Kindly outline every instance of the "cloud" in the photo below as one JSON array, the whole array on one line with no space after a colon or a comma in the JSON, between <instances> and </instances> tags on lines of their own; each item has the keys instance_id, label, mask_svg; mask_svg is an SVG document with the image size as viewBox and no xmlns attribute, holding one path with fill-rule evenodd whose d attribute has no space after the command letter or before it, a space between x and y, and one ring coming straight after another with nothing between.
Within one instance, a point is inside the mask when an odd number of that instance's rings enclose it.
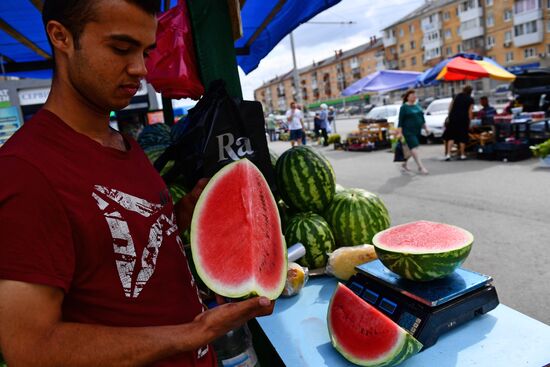
<instances>
[{"instance_id":1,"label":"cloud","mask_svg":"<svg viewBox=\"0 0 550 367\"><path fill-rule=\"evenodd\" d=\"M384 5L377 5L367 0L343 0L338 4L313 18L311 22L344 22L355 21L353 25L341 24L303 24L294 31L295 48L298 67L303 67L311 64L313 60L318 61L333 55L335 50L340 49L347 50L365 43L374 35L381 37L381 30L396 21L403 17L422 4L424 0L384 0ZM265 82L292 69L292 57L289 37L285 37L261 62L257 69L245 76L243 72L239 69L244 97L248 99L253 99L253 91Z\"/></svg>"}]
</instances>

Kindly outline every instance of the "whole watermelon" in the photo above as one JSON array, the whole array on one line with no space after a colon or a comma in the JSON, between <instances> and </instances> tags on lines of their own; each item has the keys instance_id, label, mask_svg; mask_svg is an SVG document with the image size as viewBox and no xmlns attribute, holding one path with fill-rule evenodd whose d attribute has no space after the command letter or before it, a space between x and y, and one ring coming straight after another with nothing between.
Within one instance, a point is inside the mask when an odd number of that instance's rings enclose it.
<instances>
[{"instance_id":1,"label":"whole watermelon","mask_svg":"<svg viewBox=\"0 0 550 367\"><path fill-rule=\"evenodd\" d=\"M333 231L336 241L337 247L348 246L354 246L364 244L370 244L374 235L379 232L386 229L390 226L390 219L389 214L385 206L378 196L365 190L359 189L348 189L336 194L333 200L325 212L325 216Z\"/></svg>"},{"instance_id":2,"label":"whole watermelon","mask_svg":"<svg viewBox=\"0 0 550 367\"><path fill-rule=\"evenodd\" d=\"M311 148L306 146L298 146L284 152L277 161L276 166L277 186L284 201L291 207L301 212L313 211L321 214L331 201L335 193L335 177L332 167L326 158Z\"/></svg>"},{"instance_id":3,"label":"whole watermelon","mask_svg":"<svg viewBox=\"0 0 550 367\"><path fill-rule=\"evenodd\" d=\"M171 130L169 126L163 123L157 123L159 124L148 125L144 127L137 139L138 144L140 145L142 149L147 150L151 147L161 145L166 146L170 145L172 141L171 136Z\"/></svg>"},{"instance_id":4,"label":"whole watermelon","mask_svg":"<svg viewBox=\"0 0 550 367\"><path fill-rule=\"evenodd\" d=\"M299 260L300 265L314 269L322 267L326 265L329 253L333 251L335 247L335 241L331 230L325 219L319 215L310 212L296 214L292 217L287 224L285 234L285 239L288 246L291 246L298 242L303 244L306 250L306 255Z\"/></svg>"}]
</instances>

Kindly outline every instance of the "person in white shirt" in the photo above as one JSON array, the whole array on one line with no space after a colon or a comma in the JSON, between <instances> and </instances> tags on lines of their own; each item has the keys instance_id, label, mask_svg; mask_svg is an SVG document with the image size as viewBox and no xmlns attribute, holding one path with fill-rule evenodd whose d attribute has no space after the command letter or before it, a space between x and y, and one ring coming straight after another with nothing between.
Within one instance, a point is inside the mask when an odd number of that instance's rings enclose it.
<instances>
[{"instance_id":1,"label":"person in white shirt","mask_svg":"<svg viewBox=\"0 0 550 367\"><path fill-rule=\"evenodd\" d=\"M303 123L302 124L303 115L302 111L298 108L296 102L292 101L290 105L290 109L286 112L286 116L288 123L290 134L290 139L292 148L296 145L301 145L303 134L305 133Z\"/></svg>"}]
</instances>

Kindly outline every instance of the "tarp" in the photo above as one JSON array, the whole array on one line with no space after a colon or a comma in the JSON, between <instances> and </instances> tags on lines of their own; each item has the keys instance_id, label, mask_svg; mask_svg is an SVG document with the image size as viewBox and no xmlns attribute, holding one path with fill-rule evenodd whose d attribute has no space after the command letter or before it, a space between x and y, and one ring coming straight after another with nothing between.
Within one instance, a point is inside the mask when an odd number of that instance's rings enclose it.
<instances>
[{"instance_id":1,"label":"tarp","mask_svg":"<svg viewBox=\"0 0 550 367\"><path fill-rule=\"evenodd\" d=\"M249 54L238 57L238 63L247 74L256 68L261 60L288 34L298 26L324 10L340 2L342 0L274 0L270 1L262 0L246 0L241 13L244 36L235 43L235 48L248 48ZM49 59L52 53L43 29L40 11L38 7L42 2L38 0L0 0L0 56L4 57L0 64L0 76L2 72L2 65L6 63L15 64L33 62L43 62ZM38 70L30 72L16 72L7 74L26 77L43 78L51 78L51 70ZM171 7L176 4L178 0L171 0Z\"/></svg>"},{"instance_id":2,"label":"tarp","mask_svg":"<svg viewBox=\"0 0 550 367\"><path fill-rule=\"evenodd\" d=\"M367 76L357 81L351 85L342 92L343 97L368 92L385 92L413 87L417 84L418 77L422 74L420 72L410 71L388 70L381 70Z\"/></svg>"}]
</instances>

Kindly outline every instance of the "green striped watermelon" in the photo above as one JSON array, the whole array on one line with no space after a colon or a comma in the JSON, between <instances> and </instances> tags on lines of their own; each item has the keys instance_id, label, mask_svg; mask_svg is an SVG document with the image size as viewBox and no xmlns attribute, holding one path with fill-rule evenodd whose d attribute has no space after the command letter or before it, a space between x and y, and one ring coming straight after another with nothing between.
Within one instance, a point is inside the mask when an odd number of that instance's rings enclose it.
<instances>
[{"instance_id":1,"label":"green striped watermelon","mask_svg":"<svg viewBox=\"0 0 550 367\"><path fill-rule=\"evenodd\" d=\"M334 172L328 160L319 153L307 146L299 146L286 151L278 158L276 166L277 186L283 199L289 206L303 212L310 211L321 213L326 206L331 202L335 192L335 179Z\"/></svg>"},{"instance_id":2,"label":"green striped watermelon","mask_svg":"<svg viewBox=\"0 0 550 367\"><path fill-rule=\"evenodd\" d=\"M328 258L328 254L334 250L335 244L334 237L328 224L322 216L310 212L296 214L292 217L287 224L285 234L285 240L288 246L292 245L299 242L303 244L306 250L306 255L299 260L301 265L314 269L325 266Z\"/></svg>"},{"instance_id":3,"label":"green striped watermelon","mask_svg":"<svg viewBox=\"0 0 550 367\"><path fill-rule=\"evenodd\" d=\"M142 149L146 150L153 146L160 145L166 146L170 145L172 141L171 136L171 128L167 125L163 123L156 124L150 125L145 126L139 135L137 139L138 144L140 145Z\"/></svg>"},{"instance_id":4,"label":"green striped watermelon","mask_svg":"<svg viewBox=\"0 0 550 367\"><path fill-rule=\"evenodd\" d=\"M269 149L270 158L271 164L275 170L277 159L278 161L279 156L278 154L273 151L274 150Z\"/></svg>"},{"instance_id":5,"label":"green striped watermelon","mask_svg":"<svg viewBox=\"0 0 550 367\"><path fill-rule=\"evenodd\" d=\"M417 221L393 227L379 233L372 239L378 256L382 263L393 272L407 279L418 281L427 281L444 277L450 274L465 261L471 250L473 242L473 235L464 229L451 225L426 221Z\"/></svg>"},{"instance_id":6,"label":"green striped watermelon","mask_svg":"<svg viewBox=\"0 0 550 367\"><path fill-rule=\"evenodd\" d=\"M338 193L342 192L346 190L342 185L338 184L336 184L335 187L335 193Z\"/></svg>"},{"instance_id":7,"label":"green striped watermelon","mask_svg":"<svg viewBox=\"0 0 550 367\"><path fill-rule=\"evenodd\" d=\"M327 314L327 323L332 344L346 359L360 366L379 367L385 367L396 366L419 352L423 345L406 331L375 307L366 302L344 285L338 284L330 302Z\"/></svg>"},{"instance_id":8,"label":"green striped watermelon","mask_svg":"<svg viewBox=\"0 0 550 367\"><path fill-rule=\"evenodd\" d=\"M384 204L379 197L372 193L361 189L348 189L336 194L332 202L325 212L325 217L330 225L335 236L338 247L347 246L354 246L364 244L370 244L373 236L380 231L390 227L390 219L389 214Z\"/></svg>"}]
</instances>

